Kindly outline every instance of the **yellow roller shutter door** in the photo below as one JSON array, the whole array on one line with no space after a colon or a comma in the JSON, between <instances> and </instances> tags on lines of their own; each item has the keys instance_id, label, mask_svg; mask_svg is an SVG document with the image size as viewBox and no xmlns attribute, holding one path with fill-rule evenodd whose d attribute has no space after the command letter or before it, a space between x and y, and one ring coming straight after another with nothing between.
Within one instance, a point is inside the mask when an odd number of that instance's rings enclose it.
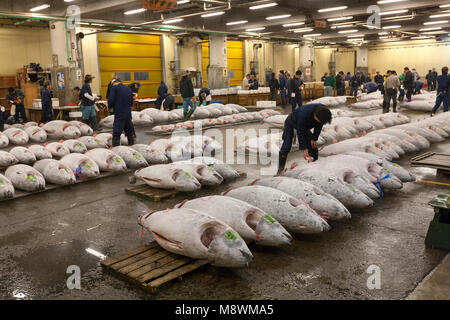
<instances>
[{"instance_id":1,"label":"yellow roller shutter door","mask_svg":"<svg viewBox=\"0 0 450 320\"><path fill-rule=\"evenodd\" d=\"M107 87L111 79L112 74L117 72L124 73L130 76L129 79L122 79L124 84L127 85L133 82L138 82L142 85L139 91L139 97L156 97L158 87L162 79L162 65L160 41L160 36L156 35L143 35L119 33L100 33L98 37L99 61L101 75L102 95L105 99Z\"/></svg>"},{"instance_id":2,"label":"yellow roller shutter door","mask_svg":"<svg viewBox=\"0 0 450 320\"><path fill-rule=\"evenodd\" d=\"M202 44L202 71L203 83L203 87L206 88L208 87L207 82L207 68L209 64L209 41L203 41Z\"/></svg>"},{"instance_id":3,"label":"yellow roller shutter door","mask_svg":"<svg viewBox=\"0 0 450 320\"><path fill-rule=\"evenodd\" d=\"M244 76L244 60L243 41L235 41L227 40L227 53L228 67L230 71L230 75L234 76L230 80L230 85L240 85Z\"/></svg>"}]
</instances>

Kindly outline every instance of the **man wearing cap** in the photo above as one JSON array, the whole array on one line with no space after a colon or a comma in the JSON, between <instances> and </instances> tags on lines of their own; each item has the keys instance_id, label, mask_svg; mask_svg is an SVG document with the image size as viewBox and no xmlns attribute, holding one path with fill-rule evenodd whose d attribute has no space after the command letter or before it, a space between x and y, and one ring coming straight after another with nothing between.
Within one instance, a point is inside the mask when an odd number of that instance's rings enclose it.
<instances>
[{"instance_id":1,"label":"man wearing cap","mask_svg":"<svg viewBox=\"0 0 450 320\"><path fill-rule=\"evenodd\" d=\"M183 99L184 121L188 120L194 112L196 108L195 103L196 99L194 91L193 84L191 78L191 72L195 72L195 68L188 68L185 75L181 78L180 83L180 91Z\"/></svg>"},{"instance_id":2,"label":"man wearing cap","mask_svg":"<svg viewBox=\"0 0 450 320\"><path fill-rule=\"evenodd\" d=\"M115 147L120 145L120 138L123 131L127 137L128 141L128 146L134 145L134 127L132 121L132 108L134 100L132 90L128 87L122 84L120 79L115 79L113 83L108 101L108 105L114 109L114 114L113 135L112 146Z\"/></svg>"},{"instance_id":3,"label":"man wearing cap","mask_svg":"<svg viewBox=\"0 0 450 320\"><path fill-rule=\"evenodd\" d=\"M95 102L99 100L97 95L92 93L91 85L92 81L95 77L94 77L89 74L85 76L84 84L81 89L81 98L82 98L81 102L82 118L83 122L89 125L94 131L98 131L97 122L97 117L95 107Z\"/></svg>"}]
</instances>

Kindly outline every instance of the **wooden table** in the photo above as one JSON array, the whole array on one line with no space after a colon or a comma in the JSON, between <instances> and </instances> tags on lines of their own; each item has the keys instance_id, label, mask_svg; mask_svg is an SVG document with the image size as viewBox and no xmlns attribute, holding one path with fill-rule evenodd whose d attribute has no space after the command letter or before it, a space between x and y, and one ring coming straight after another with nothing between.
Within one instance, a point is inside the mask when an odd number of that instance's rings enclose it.
<instances>
[{"instance_id":1,"label":"wooden table","mask_svg":"<svg viewBox=\"0 0 450 320\"><path fill-rule=\"evenodd\" d=\"M58 112L57 116L56 116L55 120L63 120L64 116L64 111L70 111L68 112L77 111L81 111L80 107L78 106L62 106L56 107L57 106L53 107L53 110L57 110Z\"/></svg>"},{"instance_id":2,"label":"wooden table","mask_svg":"<svg viewBox=\"0 0 450 320\"><path fill-rule=\"evenodd\" d=\"M26 111L26 115L29 120L31 121L38 122L41 120L42 116L42 109L40 109L29 107L25 107Z\"/></svg>"}]
</instances>

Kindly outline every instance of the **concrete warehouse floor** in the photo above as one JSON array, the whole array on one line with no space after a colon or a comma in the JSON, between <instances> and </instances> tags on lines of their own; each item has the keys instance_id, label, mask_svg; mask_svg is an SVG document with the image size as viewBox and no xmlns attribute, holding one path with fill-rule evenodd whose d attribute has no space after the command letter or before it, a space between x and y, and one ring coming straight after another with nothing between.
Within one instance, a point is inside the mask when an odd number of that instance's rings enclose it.
<instances>
[{"instance_id":1,"label":"concrete warehouse floor","mask_svg":"<svg viewBox=\"0 0 450 320\"><path fill-rule=\"evenodd\" d=\"M128 175L111 177L1 203L0 208L0 299L41 299L404 299L443 259L447 251L425 247L424 240L429 223L433 217L433 209L426 204L435 195L449 192L449 187L409 182L402 190L388 193L372 208L352 211L353 217L350 221L332 224L332 229L327 233L319 235L295 235L292 245L286 248L266 248L249 245L255 257L248 268L231 270L207 266L185 277L183 281L170 283L153 295L147 294L102 271L98 258L86 252L87 247L112 257L152 240L147 232L141 239L137 220L138 216L149 211L169 208L185 199L222 192L231 187L244 186L260 175L258 165L237 165L236 168L247 173L247 178L225 184L215 189L204 189L194 194L181 194L174 198L158 203L142 200L123 192L128 185ZM398 163L411 170L420 178L450 183L449 177L435 177L435 170L409 167L412 154L400 159ZM82 270L81 290L68 290L66 268L71 265L78 265ZM381 290L369 290L366 285L368 275L365 270L373 263L381 268ZM444 153L450 149L450 140L438 145L432 145L431 150ZM137 129L138 142L147 142L156 138L145 134L143 129ZM290 160L300 159L299 151L290 155ZM255 123L238 127L247 128L263 126Z\"/></svg>"}]
</instances>

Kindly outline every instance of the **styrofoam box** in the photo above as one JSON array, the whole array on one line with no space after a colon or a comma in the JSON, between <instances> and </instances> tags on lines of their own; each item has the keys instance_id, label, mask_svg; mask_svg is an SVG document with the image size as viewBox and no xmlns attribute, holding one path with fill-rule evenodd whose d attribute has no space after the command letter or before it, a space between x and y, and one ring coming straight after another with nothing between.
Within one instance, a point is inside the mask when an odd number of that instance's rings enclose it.
<instances>
[{"instance_id":1,"label":"styrofoam box","mask_svg":"<svg viewBox=\"0 0 450 320\"><path fill-rule=\"evenodd\" d=\"M267 108L276 107L276 101L257 101L256 106L258 107L262 107Z\"/></svg>"}]
</instances>

